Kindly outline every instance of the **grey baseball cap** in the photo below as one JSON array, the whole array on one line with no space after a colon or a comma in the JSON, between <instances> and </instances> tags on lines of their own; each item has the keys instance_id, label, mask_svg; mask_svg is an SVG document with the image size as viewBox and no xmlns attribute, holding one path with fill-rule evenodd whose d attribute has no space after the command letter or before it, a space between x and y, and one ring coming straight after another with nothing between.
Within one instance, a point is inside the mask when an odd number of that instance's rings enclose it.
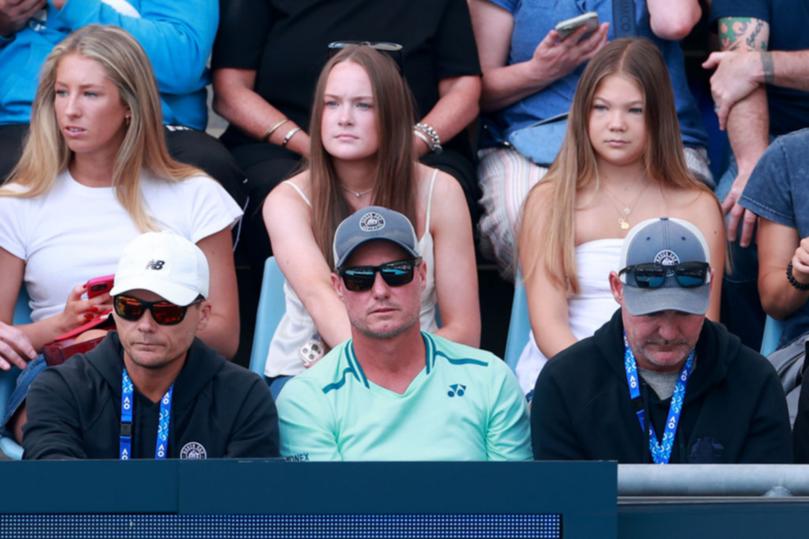
<instances>
[{"instance_id":1,"label":"grey baseball cap","mask_svg":"<svg viewBox=\"0 0 809 539\"><path fill-rule=\"evenodd\" d=\"M631 229L624 241L620 259L620 268L647 263L658 263L664 266L671 266L686 262L701 262L710 263L710 252L704 237L697 227L685 220L674 218L663 217L643 221ZM704 314L708 306L710 291L710 272L704 285L690 288L679 286L673 272L666 276L664 283L660 288L641 288L637 286L631 274L622 274L621 278L624 283L624 307L633 315L644 315L666 310L671 310L694 314Z\"/></svg>"},{"instance_id":2,"label":"grey baseball cap","mask_svg":"<svg viewBox=\"0 0 809 539\"><path fill-rule=\"evenodd\" d=\"M369 206L357 211L342 221L336 230L333 243L333 253L336 269L341 268L354 251L360 246L370 241L377 240L383 240L391 242L399 246L415 258L419 257L416 234L412 225L408 218L402 214L393 210L378 206Z\"/></svg>"}]
</instances>

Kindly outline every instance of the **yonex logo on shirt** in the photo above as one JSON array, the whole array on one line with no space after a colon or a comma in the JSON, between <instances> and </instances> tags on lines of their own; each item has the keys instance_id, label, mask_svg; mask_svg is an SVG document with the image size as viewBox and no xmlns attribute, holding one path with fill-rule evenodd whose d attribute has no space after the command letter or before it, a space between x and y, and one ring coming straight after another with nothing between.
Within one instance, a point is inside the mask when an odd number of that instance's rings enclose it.
<instances>
[{"instance_id":1,"label":"yonex logo on shirt","mask_svg":"<svg viewBox=\"0 0 809 539\"><path fill-rule=\"evenodd\" d=\"M451 398L456 396L461 397L465 395L466 385L460 384L453 384L449 385L450 389L447 394Z\"/></svg>"}]
</instances>

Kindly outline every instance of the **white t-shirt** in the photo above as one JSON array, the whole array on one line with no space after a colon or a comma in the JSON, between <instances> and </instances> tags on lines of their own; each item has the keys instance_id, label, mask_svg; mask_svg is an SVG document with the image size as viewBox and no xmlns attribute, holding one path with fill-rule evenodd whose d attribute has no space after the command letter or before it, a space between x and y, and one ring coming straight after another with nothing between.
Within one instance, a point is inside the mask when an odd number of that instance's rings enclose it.
<instances>
[{"instance_id":1,"label":"white t-shirt","mask_svg":"<svg viewBox=\"0 0 809 539\"><path fill-rule=\"evenodd\" d=\"M0 197L0 248L25 261L24 284L31 300L32 320L38 321L61 312L72 288L92 278L114 273L124 246L140 232L117 198L113 187L93 188L78 183L67 171L58 176L52 189L45 194L35 198ZM219 184L207 176L195 176L183 181L171 182L155 179L144 172L141 178L141 189L145 210L159 229L170 230L196 243L200 240L233 225L241 216L242 210Z\"/></svg>"}]
</instances>

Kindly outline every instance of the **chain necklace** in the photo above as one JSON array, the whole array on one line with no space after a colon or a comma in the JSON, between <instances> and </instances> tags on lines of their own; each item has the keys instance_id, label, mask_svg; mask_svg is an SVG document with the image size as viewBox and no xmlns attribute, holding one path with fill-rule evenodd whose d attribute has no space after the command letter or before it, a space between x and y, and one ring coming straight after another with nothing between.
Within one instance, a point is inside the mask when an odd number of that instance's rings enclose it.
<instances>
[{"instance_id":1,"label":"chain necklace","mask_svg":"<svg viewBox=\"0 0 809 539\"><path fill-rule=\"evenodd\" d=\"M341 184L340 187L346 192L352 195L357 199L361 198L365 195L371 193L373 190L373 188L363 191L354 191L348 188Z\"/></svg>"},{"instance_id":2,"label":"chain necklace","mask_svg":"<svg viewBox=\"0 0 809 539\"><path fill-rule=\"evenodd\" d=\"M612 194L604 183L603 188L611 203L618 214L618 226L623 231L630 229L629 217L632 212L651 182L647 181L644 187L635 198L633 202L628 205L618 199Z\"/></svg>"}]
</instances>

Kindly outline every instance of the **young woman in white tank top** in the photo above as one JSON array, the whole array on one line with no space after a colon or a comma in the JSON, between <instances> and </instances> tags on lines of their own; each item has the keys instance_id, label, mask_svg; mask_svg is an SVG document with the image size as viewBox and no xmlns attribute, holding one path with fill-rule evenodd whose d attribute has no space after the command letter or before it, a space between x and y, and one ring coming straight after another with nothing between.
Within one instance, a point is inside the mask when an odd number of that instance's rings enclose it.
<instances>
[{"instance_id":1,"label":"young woman in white tank top","mask_svg":"<svg viewBox=\"0 0 809 539\"><path fill-rule=\"evenodd\" d=\"M698 226L710 244L715 282L720 282L726 250L721 210L714 194L691 176L685 165L671 86L664 61L655 46L645 41L622 39L607 44L589 63L579 82L569 117L567 135L560 153L544 179L531 190L524 206L518 241L518 252L528 300L532 334L516 368L523 390L529 394L545 361L580 339L588 336L606 322L618 307L611 296L608 280L609 272L617 269L621 243L632 225L649 218L667 216L684 218ZM718 321L720 289L717 285L713 290L707 317Z\"/></svg>"},{"instance_id":2,"label":"young woman in white tank top","mask_svg":"<svg viewBox=\"0 0 809 539\"><path fill-rule=\"evenodd\" d=\"M262 212L274 254L286 280L286 313L271 343L265 373L270 378L295 375L314 363L329 349L351 336L347 313L331 285L332 260L331 245L335 227L345 217L359 209L373 204L390 207L409 216L416 230L423 260L427 263L428 283L422 297L421 326L453 340L475 346L479 344L480 320L471 222L460 185L448 174L420 165L414 158L412 127L414 123L409 92L392 59L366 46L348 46L331 59L324 68L316 89L311 126L311 157L307 169L279 185L266 199ZM435 326L436 304L440 305L441 328Z\"/></svg>"}]
</instances>

